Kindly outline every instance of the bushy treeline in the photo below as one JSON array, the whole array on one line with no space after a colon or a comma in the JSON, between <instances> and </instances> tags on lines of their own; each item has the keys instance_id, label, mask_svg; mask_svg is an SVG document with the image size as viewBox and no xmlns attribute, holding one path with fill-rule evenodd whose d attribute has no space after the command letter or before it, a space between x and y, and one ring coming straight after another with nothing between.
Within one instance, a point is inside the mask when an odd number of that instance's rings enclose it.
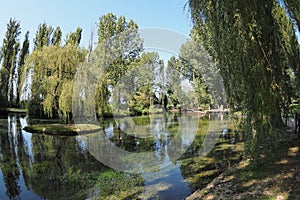
<instances>
[{"instance_id":1,"label":"bushy treeline","mask_svg":"<svg viewBox=\"0 0 300 200\"><path fill-rule=\"evenodd\" d=\"M111 12L100 17L97 26L97 42L94 44L94 35L92 31L89 46L85 48L80 46L82 30L79 26L74 32L69 33L63 41L60 27L53 28L45 23L40 24L33 40L33 47L30 53L29 32L26 32L23 44L19 45L20 23L12 18L7 25L7 30L1 50L1 107L26 107L30 115L38 117L46 117L59 118L68 123L72 121L74 114L86 115L91 110L95 110L96 117L105 117L115 115L132 115L147 114L153 112L162 112L168 109L175 108L204 109L217 102L209 93L212 84L204 80L206 72L203 68L208 68L210 74L214 74L217 69L209 56L202 47L195 42L194 37L183 45L178 58L172 57L166 65L157 52L147 51L143 48L143 40L140 36L138 26L132 19L128 20L123 16L118 17ZM194 91L184 91L180 84L186 79ZM75 84L80 80L80 86ZM95 83L88 82L95 79ZM213 80L212 75L209 80Z\"/></svg>"}]
</instances>

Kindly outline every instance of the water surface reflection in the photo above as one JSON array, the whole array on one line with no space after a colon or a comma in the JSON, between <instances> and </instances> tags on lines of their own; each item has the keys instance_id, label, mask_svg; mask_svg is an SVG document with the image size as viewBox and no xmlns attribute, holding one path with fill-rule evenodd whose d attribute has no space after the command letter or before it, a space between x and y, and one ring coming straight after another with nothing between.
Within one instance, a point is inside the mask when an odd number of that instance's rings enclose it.
<instances>
[{"instance_id":1,"label":"water surface reflection","mask_svg":"<svg viewBox=\"0 0 300 200\"><path fill-rule=\"evenodd\" d=\"M28 133L21 129L27 124L26 118L15 115L10 115L5 119L1 119L0 140L1 177L0 182L0 199L60 199L71 198L83 199L87 197L88 191L81 191L92 186L89 182L93 179L93 175L106 168L106 167L93 158L91 155L80 146L75 137L57 137L45 135L41 135ZM75 177L79 171L82 177Z\"/></svg>"},{"instance_id":2,"label":"water surface reflection","mask_svg":"<svg viewBox=\"0 0 300 200\"><path fill-rule=\"evenodd\" d=\"M0 199L85 199L92 198L96 199L103 198L109 195L145 199L170 199L183 199L191 193L190 188L181 175L180 162L176 162L171 152L181 152L189 146L194 137L184 131L186 127L197 126L187 119L179 121L175 116L168 117L156 116L148 119L136 117L134 122L123 119L105 122L105 128L103 132L91 135L83 135L76 137L54 136L28 133L21 129L28 124L26 118L15 114L0 118ZM151 152L151 156L157 160L168 165L154 165L159 167L154 169L151 173L142 173L134 174L116 171L99 162L89 147L93 145L99 145L99 138L109 141L109 144L130 152L143 153ZM121 191L123 184L130 185L129 191ZM170 149L173 140L177 151ZM132 130L134 124L141 128ZM114 183L114 180L120 180L120 183ZM111 156L112 160L117 158ZM141 160L146 158L141 156ZM108 151L103 153L112 153Z\"/></svg>"},{"instance_id":3,"label":"water surface reflection","mask_svg":"<svg viewBox=\"0 0 300 200\"><path fill-rule=\"evenodd\" d=\"M0 199L102 199L108 198L127 199L183 199L191 194L194 190L206 185L226 167L240 158L240 140L235 134L230 135L222 116L217 116L206 119L182 115L157 115L107 120L102 124L103 130L97 133L76 136L53 136L27 133L21 129L27 125L26 117L13 114L0 119ZM126 167L141 172L139 173L123 172L107 167L117 161L121 167ZM202 159L201 155L211 151L208 156ZM111 148L126 152L119 154ZM209 148L211 144L215 145L213 151ZM103 157L107 163L103 164Z\"/></svg>"}]
</instances>

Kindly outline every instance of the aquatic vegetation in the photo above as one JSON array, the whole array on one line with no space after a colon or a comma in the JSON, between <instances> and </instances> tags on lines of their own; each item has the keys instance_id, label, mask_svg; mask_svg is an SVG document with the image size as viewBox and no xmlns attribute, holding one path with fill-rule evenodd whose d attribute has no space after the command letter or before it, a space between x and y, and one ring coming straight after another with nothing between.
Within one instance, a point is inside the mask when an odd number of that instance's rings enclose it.
<instances>
[{"instance_id":1,"label":"aquatic vegetation","mask_svg":"<svg viewBox=\"0 0 300 200\"><path fill-rule=\"evenodd\" d=\"M197 154L201 147L205 137L205 127L202 126L201 131L198 131L194 141L186 153L182 156L181 161L181 172L186 181L190 184L191 188L194 190L205 187L205 186L220 174L229 168L235 163L238 163L242 158L244 151L244 143L238 139L236 133L227 133L226 138L222 137L219 138L218 141L212 151L206 156L202 157ZM235 138L235 143L230 142Z\"/></svg>"},{"instance_id":2,"label":"aquatic vegetation","mask_svg":"<svg viewBox=\"0 0 300 200\"><path fill-rule=\"evenodd\" d=\"M132 174L118 171L114 170L109 170L100 174L97 181L96 185L99 189L100 190L99 194L99 198L102 199L121 199L132 198L137 195L143 190L143 186L144 180L139 174Z\"/></svg>"}]
</instances>

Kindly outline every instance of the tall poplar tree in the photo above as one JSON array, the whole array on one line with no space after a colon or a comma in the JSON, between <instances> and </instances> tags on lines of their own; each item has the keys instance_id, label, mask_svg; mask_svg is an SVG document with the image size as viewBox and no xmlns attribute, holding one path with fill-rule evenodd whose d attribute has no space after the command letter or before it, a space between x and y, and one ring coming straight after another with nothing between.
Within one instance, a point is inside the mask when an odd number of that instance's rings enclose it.
<instances>
[{"instance_id":1,"label":"tall poplar tree","mask_svg":"<svg viewBox=\"0 0 300 200\"><path fill-rule=\"evenodd\" d=\"M44 23L39 24L38 29L33 40L34 48L33 46L34 51L40 51L45 47L52 45L59 42L60 36L59 29L56 29L56 35L54 35L54 41L52 35L53 31L53 27L49 26L44 22ZM42 102L44 97L42 96L38 93L32 92L28 104L29 110L29 114L32 115L36 115L39 117L44 117L43 107L42 106ZM24 76L28 75L25 70L23 74L23 76ZM21 77L23 82L25 78L26 77ZM47 66L42 66L46 69Z\"/></svg>"},{"instance_id":2,"label":"tall poplar tree","mask_svg":"<svg viewBox=\"0 0 300 200\"><path fill-rule=\"evenodd\" d=\"M34 49L40 49L44 46L49 46L51 43L51 36L53 32L53 28L50 26L46 26L48 25L44 22L38 26L38 29L35 35L34 42ZM54 40L53 42L55 42Z\"/></svg>"},{"instance_id":3,"label":"tall poplar tree","mask_svg":"<svg viewBox=\"0 0 300 200\"><path fill-rule=\"evenodd\" d=\"M70 44L75 46L79 46L81 39L82 32L82 28L78 27L75 32L73 32L67 35L66 40L66 45Z\"/></svg>"},{"instance_id":4,"label":"tall poplar tree","mask_svg":"<svg viewBox=\"0 0 300 200\"><path fill-rule=\"evenodd\" d=\"M59 26L57 27L56 28L54 32L51 40L51 44L55 46L59 46L61 45L62 33L62 32Z\"/></svg>"},{"instance_id":5,"label":"tall poplar tree","mask_svg":"<svg viewBox=\"0 0 300 200\"><path fill-rule=\"evenodd\" d=\"M29 37L29 31L27 31L25 35L24 41L23 42L22 47L20 51L18 62L17 82L17 88L16 99L16 103L19 107L20 105L20 92L21 88L20 87L21 79L22 73L23 75L25 60L26 58L29 54L29 44L30 46Z\"/></svg>"},{"instance_id":6,"label":"tall poplar tree","mask_svg":"<svg viewBox=\"0 0 300 200\"><path fill-rule=\"evenodd\" d=\"M1 75L0 89L1 95L1 104L5 105L8 101L8 99L11 106L13 98L9 92L9 91L13 92L13 90L12 85L13 87L12 81L14 81L14 77L16 65L16 60L19 49L19 45L18 38L21 32L20 29L20 23L18 22L14 19L10 19L9 23L7 25L7 29L1 50L1 58L2 62Z\"/></svg>"},{"instance_id":7,"label":"tall poplar tree","mask_svg":"<svg viewBox=\"0 0 300 200\"><path fill-rule=\"evenodd\" d=\"M12 57L12 61L11 65L12 65L10 69L10 75L9 80L8 95L9 107L11 107L15 106L14 89L14 85L16 78L16 72L17 56L20 49L20 45L18 41L17 43L15 43L13 52Z\"/></svg>"}]
</instances>

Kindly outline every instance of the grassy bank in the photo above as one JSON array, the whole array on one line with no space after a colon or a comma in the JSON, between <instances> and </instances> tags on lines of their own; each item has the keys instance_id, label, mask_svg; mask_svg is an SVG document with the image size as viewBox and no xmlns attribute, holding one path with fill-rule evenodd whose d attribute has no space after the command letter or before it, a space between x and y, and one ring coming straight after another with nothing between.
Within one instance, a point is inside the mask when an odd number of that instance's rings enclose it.
<instances>
[{"instance_id":1,"label":"grassy bank","mask_svg":"<svg viewBox=\"0 0 300 200\"><path fill-rule=\"evenodd\" d=\"M288 199L300 199L300 152L299 153L300 145L299 140L296 140L296 134L292 133L288 133L289 137L277 150L272 158L264 158L257 164L251 164L250 160L243 160L229 167L201 188L188 198L188 200L199 199L243 199L275 199L279 200ZM197 186L201 185L200 181Z\"/></svg>"}]
</instances>

